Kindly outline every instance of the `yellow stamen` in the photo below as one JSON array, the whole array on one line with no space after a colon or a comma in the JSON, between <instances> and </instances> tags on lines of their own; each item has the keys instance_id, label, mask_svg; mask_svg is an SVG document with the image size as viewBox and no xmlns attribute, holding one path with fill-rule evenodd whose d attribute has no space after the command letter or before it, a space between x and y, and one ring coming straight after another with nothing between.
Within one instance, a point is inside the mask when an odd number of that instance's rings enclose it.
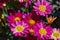
<instances>
[{"instance_id":1,"label":"yellow stamen","mask_svg":"<svg viewBox=\"0 0 60 40\"><path fill-rule=\"evenodd\" d=\"M40 11L45 12L46 10L46 6L42 5L40 5L39 8Z\"/></svg>"},{"instance_id":2,"label":"yellow stamen","mask_svg":"<svg viewBox=\"0 0 60 40\"><path fill-rule=\"evenodd\" d=\"M19 17L15 17L14 20L14 21L21 20Z\"/></svg>"},{"instance_id":3,"label":"yellow stamen","mask_svg":"<svg viewBox=\"0 0 60 40\"><path fill-rule=\"evenodd\" d=\"M17 32L22 32L24 29L24 27L19 25L17 25L15 29L16 29Z\"/></svg>"},{"instance_id":4,"label":"yellow stamen","mask_svg":"<svg viewBox=\"0 0 60 40\"><path fill-rule=\"evenodd\" d=\"M59 33L55 32L57 33L53 33L53 36L57 38L58 36L59 38Z\"/></svg>"},{"instance_id":5,"label":"yellow stamen","mask_svg":"<svg viewBox=\"0 0 60 40\"><path fill-rule=\"evenodd\" d=\"M29 19L29 24L34 25L35 23L35 21L31 19L30 21Z\"/></svg>"},{"instance_id":6,"label":"yellow stamen","mask_svg":"<svg viewBox=\"0 0 60 40\"><path fill-rule=\"evenodd\" d=\"M45 35L47 33L46 30L47 29L41 28L40 28L39 32L41 35Z\"/></svg>"}]
</instances>

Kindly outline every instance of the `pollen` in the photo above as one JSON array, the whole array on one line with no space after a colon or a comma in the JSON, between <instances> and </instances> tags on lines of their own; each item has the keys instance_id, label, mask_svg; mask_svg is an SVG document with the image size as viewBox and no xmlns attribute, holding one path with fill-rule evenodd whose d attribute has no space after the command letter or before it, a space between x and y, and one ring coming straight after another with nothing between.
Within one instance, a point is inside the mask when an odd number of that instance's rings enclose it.
<instances>
[{"instance_id":1,"label":"pollen","mask_svg":"<svg viewBox=\"0 0 60 40\"><path fill-rule=\"evenodd\" d=\"M40 11L45 12L46 10L46 6L42 5L40 5L39 8Z\"/></svg>"},{"instance_id":2,"label":"pollen","mask_svg":"<svg viewBox=\"0 0 60 40\"><path fill-rule=\"evenodd\" d=\"M31 19L30 18L29 23L30 25L34 25L35 23L35 21Z\"/></svg>"},{"instance_id":3,"label":"pollen","mask_svg":"<svg viewBox=\"0 0 60 40\"><path fill-rule=\"evenodd\" d=\"M58 38L60 34L56 32L57 33L53 33L53 36L57 38Z\"/></svg>"},{"instance_id":4,"label":"pollen","mask_svg":"<svg viewBox=\"0 0 60 40\"><path fill-rule=\"evenodd\" d=\"M39 32L41 35L45 35L47 33L46 30L47 29L41 28L40 28Z\"/></svg>"},{"instance_id":5,"label":"pollen","mask_svg":"<svg viewBox=\"0 0 60 40\"><path fill-rule=\"evenodd\" d=\"M23 32L24 28L23 26L17 25L15 29L16 29L17 32Z\"/></svg>"},{"instance_id":6,"label":"pollen","mask_svg":"<svg viewBox=\"0 0 60 40\"><path fill-rule=\"evenodd\" d=\"M20 20L20 17L16 17L15 16L14 21L16 21Z\"/></svg>"}]
</instances>

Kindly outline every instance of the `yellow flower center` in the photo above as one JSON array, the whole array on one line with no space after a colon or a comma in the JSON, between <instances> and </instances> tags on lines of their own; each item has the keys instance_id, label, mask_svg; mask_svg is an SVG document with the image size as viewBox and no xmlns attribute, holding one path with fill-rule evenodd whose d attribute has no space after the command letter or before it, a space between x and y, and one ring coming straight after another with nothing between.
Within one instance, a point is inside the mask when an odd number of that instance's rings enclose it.
<instances>
[{"instance_id":1,"label":"yellow flower center","mask_svg":"<svg viewBox=\"0 0 60 40\"><path fill-rule=\"evenodd\" d=\"M15 29L16 29L17 32L22 32L24 29L24 27L19 25L17 25Z\"/></svg>"},{"instance_id":2,"label":"yellow flower center","mask_svg":"<svg viewBox=\"0 0 60 40\"><path fill-rule=\"evenodd\" d=\"M35 23L35 21L31 19L30 21L29 19L29 24L34 25Z\"/></svg>"},{"instance_id":3,"label":"yellow flower center","mask_svg":"<svg viewBox=\"0 0 60 40\"><path fill-rule=\"evenodd\" d=\"M46 10L46 6L42 5L39 6L39 10L41 10L43 12L47 11Z\"/></svg>"},{"instance_id":4,"label":"yellow flower center","mask_svg":"<svg viewBox=\"0 0 60 40\"><path fill-rule=\"evenodd\" d=\"M15 17L14 20L15 21L20 20L20 18L19 17Z\"/></svg>"},{"instance_id":5,"label":"yellow flower center","mask_svg":"<svg viewBox=\"0 0 60 40\"><path fill-rule=\"evenodd\" d=\"M57 38L58 36L59 38L59 33L53 33L53 36Z\"/></svg>"},{"instance_id":6,"label":"yellow flower center","mask_svg":"<svg viewBox=\"0 0 60 40\"><path fill-rule=\"evenodd\" d=\"M39 31L40 34L45 35L47 33L46 30L47 29L41 28Z\"/></svg>"}]
</instances>

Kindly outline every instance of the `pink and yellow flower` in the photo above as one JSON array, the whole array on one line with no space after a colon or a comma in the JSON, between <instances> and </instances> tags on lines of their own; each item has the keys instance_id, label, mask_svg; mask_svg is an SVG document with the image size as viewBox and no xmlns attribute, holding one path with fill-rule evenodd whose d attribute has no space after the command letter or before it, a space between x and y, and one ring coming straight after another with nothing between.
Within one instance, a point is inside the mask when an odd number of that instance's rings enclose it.
<instances>
[{"instance_id":1,"label":"pink and yellow flower","mask_svg":"<svg viewBox=\"0 0 60 40\"><path fill-rule=\"evenodd\" d=\"M43 24L42 22L38 23L37 24L35 28L34 27L35 32L34 30L35 34L35 36L38 36L38 38L42 38L45 39L43 38L49 39L50 38L52 33L52 29L50 25Z\"/></svg>"},{"instance_id":2,"label":"pink and yellow flower","mask_svg":"<svg viewBox=\"0 0 60 40\"><path fill-rule=\"evenodd\" d=\"M30 14L26 14L26 18L24 19L26 23L28 23L30 25L34 25L35 24L35 20L32 19Z\"/></svg>"},{"instance_id":3,"label":"pink and yellow flower","mask_svg":"<svg viewBox=\"0 0 60 40\"><path fill-rule=\"evenodd\" d=\"M27 13L25 17L24 20L29 25L29 27L32 27L33 28L39 20L40 21L39 19L38 21L36 20L37 19L37 16L32 13L28 13L28 14ZM35 17L34 17L35 16ZM33 27L32 26L33 26Z\"/></svg>"},{"instance_id":4,"label":"pink and yellow flower","mask_svg":"<svg viewBox=\"0 0 60 40\"><path fill-rule=\"evenodd\" d=\"M24 24L24 21L16 21L16 23L12 23L10 28L14 35L17 36L21 36L25 35L25 37L27 32L28 34L28 26L25 22Z\"/></svg>"},{"instance_id":5,"label":"pink and yellow flower","mask_svg":"<svg viewBox=\"0 0 60 40\"><path fill-rule=\"evenodd\" d=\"M53 32L51 36L51 39L57 40L58 39L59 40L60 38L60 30L55 28L54 27Z\"/></svg>"},{"instance_id":6,"label":"pink and yellow flower","mask_svg":"<svg viewBox=\"0 0 60 40\"><path fill-rule=\"evenodd\" d=\"M25 14L23 14L20 12L15 12L14 15L11 13L10 12L10 16L7 16L8 20L7 18L8 23L11 23L22 20L22 17L23 19Z\"/></svg>"},{"instance_id":7,"label":"pink and yellow flower","mask_svg":"<svg viewBox=\"0 0 60 40\"><path fill-rule=\"evenodd\" d=\"M52 5L50 5L50 3L45 0L40 1L42 2L38 1L35 3L34 2L35 6L32 7L35 9L35 10L37 14L37 15L41 14L39 15L44 16L48 14L51 14Z\"/></svg>"}]
</instances>

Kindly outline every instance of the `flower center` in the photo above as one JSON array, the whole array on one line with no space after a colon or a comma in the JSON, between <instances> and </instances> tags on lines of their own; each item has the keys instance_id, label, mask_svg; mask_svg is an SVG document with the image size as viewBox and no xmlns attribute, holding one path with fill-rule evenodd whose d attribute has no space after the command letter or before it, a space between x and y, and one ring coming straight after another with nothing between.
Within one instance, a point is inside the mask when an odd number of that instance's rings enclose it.
<instances>
[{"instance_id":1,"label":"flower center","mask_svg":"<svg viewBox=\"0 0 60 40\"><path fill-rule=\"evenodd\" d=\"M39 10L41 10L43 12L45 12L46 8L46 6L42 5L39 6Z\"/></svg>"},{"instance_id":2,"label":"flower center","mask_svg":"<svg viewBox=\"0 0 60 40\"><path fill-rule=\"evenodd\" d=\"M24 29L24 27L19 25L17 25L15 29L16 29L17 32L22 32Z\"/></svg>"},{"instance_id":3,"label":"flower center","mask_svg":"<svg viewBox=\"0 0 60 40\"><path fill-rule=\"evenodd\" d=\"M30 21L29 19L29 24L34 25L35 23L35 21L31 19Z\"/></svg>"},{"instance_id":4,"label":"flower center","mask_svg":"<svg viewBox=\"0 0 60 40\"><path fill-rule=\"evenodd\" d=\"M59 37L59 33L53 33L54 38L55 37Z\"/></svg>"},{"instance_id":5,"label":"flower center","mask_svg":"<svg viewBox=\"0 0 60 40\"><path fill-rule=\"evenodd\" d=\"M14 20L15 21L20 20L20 18L19 17L15 17Z\"/></svg>"},{"instance_id":6,"label":"flower center","mask_svg":"<svg viewBox=\"0 0 60 40\"><path fill-rule=\"evenodd\" d=\"M40 34L45 35L47 33L46 30L47 29L41 28L39 31Z\"/></svg>"}]
</instances>

